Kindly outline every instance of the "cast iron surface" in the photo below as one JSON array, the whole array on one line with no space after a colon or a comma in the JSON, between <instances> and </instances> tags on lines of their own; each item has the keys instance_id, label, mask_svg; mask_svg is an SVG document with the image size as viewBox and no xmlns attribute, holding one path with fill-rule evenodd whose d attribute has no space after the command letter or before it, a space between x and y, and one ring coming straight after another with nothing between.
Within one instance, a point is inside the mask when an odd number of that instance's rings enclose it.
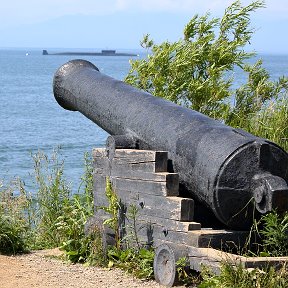
<instances>
[{"instance_id":1,"label":"cast iron surface","mask_svg":"<svg viewBox=\"0 0 288 288\"><path fill-rule=\"evenodd\" d=\"M127 143L136 143L140 149L147 149L168 151L173 164L173 170L178 173L184 196L190 196L204 204L213 211L216 217L227 226L234 229L245 229L250 225L254 206L260 214L276 209L283 211L288 209L288 154L277 145L266 140L254 136L242 130L229 127L198 112L180 106L137 89L103 74L90 62L83 60L73 60L61 66L55 74L53 86L56 100L65 109L80 112L112 135L116 135L124 144L123 139L128 138Z\"/></svg>"}]
</instances>

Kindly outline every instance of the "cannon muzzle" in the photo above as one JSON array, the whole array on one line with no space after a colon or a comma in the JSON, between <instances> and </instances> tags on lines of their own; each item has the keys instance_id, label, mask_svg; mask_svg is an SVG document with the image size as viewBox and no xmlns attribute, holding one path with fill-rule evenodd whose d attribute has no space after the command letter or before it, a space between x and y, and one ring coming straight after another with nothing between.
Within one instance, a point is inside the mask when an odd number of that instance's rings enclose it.
<instances>
[{"instance_id":1,"label":"cannon muzzle","mask_svg":"<svg viewBox=\"0 0 288 288\"><path fill-rule=\"evenodd\" d=\"M136 147L140 149L147 149L168 151L168 155L173 164L173 171L179 173L181 195L192 198L200 202L213 211L216 217L227 226L234 229L245 229L250 225L254 208L262 214L275 209L282 211L288 210L288 155L282 148L267 140L259 138L244 131L227 126L198 112L180 106L137 89L103 74L92 63L82 60L73 60L60 67L54 77L54 94L57 101L63 108L80 112L108 132L111 136L108 142L123 148Z\"/></svg>"}]
</instances>

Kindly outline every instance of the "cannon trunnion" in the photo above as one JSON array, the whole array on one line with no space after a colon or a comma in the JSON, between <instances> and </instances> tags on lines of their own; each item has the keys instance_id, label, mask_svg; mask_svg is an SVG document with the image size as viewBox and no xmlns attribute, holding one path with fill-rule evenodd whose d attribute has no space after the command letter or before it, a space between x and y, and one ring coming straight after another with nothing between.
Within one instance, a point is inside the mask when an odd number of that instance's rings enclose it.
<instances>
[{"instance_id":1,"label":"cannon trunnion","mask_svg":"<svg viewBox=\"0 0 288 288\"><path fill-rule=\"evenodd\" d=\"M288 155L282 148L267 140L256 137L242 130L232 128L197 112L180 106L137 89L103 74L90 62L82 60L74 60L65 64L55 73L53 87L56 100L63 108L80 112L112 135L108 139L108 150L113 154L113 148L133 148L168 151L168 157L173 164L170 172L178 172L181 190L179 195L192 198L208 207L223 224L234 229L245 229L250 225L254 206L260 214L275 209L285 212L288 208Z\"/></svg>"}]
</instances>

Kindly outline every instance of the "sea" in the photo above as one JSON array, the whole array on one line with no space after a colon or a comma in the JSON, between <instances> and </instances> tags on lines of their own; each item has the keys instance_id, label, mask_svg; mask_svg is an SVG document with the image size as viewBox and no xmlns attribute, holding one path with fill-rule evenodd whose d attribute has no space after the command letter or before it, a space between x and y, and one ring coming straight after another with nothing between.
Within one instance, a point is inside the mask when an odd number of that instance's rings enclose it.
<instances>
[{"instance_id":1,"label":"sea","mask_svg":"<svg viewBox=\"0 0 288 288\"><path fill-rule=\"evenodd\" d=\"M34 184L32 155L42 150L49 158L57 149L60 159L65 161L64 176L74 192L78 190L84 170L84 153L92 151L93 147L104 147L108 134L78 112L67 111L58 105L54 98L52 84L54 74L59 67L70 60L79 58L79 56L42 55L42 49L16 48L5 49L0 50L0 183L7 183L16 177L21 179L25 184L27 188L33 191ZM138 57L115 56L81 56L81 58L90 61L99 68L100 72L120 80L124 79L130 69L129 60L145 57L145 52L138 50L120 51L121 52L130 52L138 54ZM259 58L263 59L264 66L269 72L272 79L276 79L280 76L288 74L288 55L276 55L260 54ZM239 84L246 79L236 71L235 78ZM47 52L64 52L57 49L51 49Z\"/></svg>"}]
</instances>

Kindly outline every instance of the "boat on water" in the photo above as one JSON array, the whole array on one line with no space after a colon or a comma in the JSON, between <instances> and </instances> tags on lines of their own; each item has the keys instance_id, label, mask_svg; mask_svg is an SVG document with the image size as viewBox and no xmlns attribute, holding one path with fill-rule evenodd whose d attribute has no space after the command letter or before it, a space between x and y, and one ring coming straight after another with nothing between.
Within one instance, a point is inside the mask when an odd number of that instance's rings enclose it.
<instances>
[{"instance_id":1,"label":"boat on water","mask_svg":"<svg viewBox=\"0 0 288 288\"><path fill-rule=\"evenodd\" d=\"M128 53L116 52L116 50L101 50L101 52L66 52L50 53L49 54L47 50L43 50L42 55L66 55L71 56L69 55L78 56L139 56L136 54L132 53Z\"/></svg>"}]
</instances>

